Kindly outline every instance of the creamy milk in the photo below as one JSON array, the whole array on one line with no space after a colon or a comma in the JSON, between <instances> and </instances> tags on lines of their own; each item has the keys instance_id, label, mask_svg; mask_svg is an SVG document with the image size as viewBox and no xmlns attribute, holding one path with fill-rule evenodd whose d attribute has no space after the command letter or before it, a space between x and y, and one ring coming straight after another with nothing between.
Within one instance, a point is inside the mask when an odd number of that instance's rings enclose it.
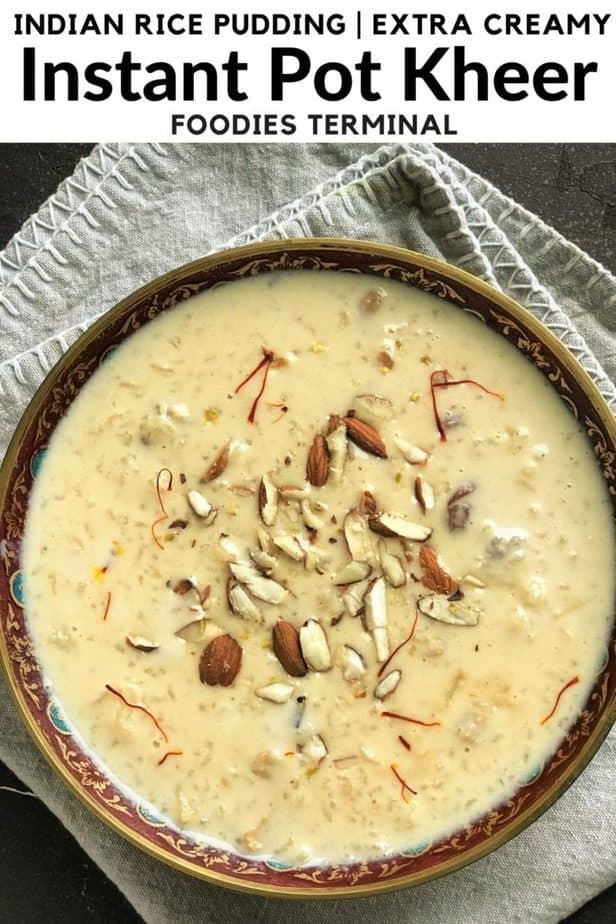
<instances>
[{"instance_id":1,"label":"creamy milk","mask_svg":"<svg viewBox=\"0 0 616 924\"><path fill-rule=\"evenodd\" d=\"M269 855L294 863L366 859L430 841L460 827L512 794L554 750L585 701L604 656L612 611L614 544L608 497L589 444L547 381L502 338L442 300L392 282L348 274L295 272L265 275L218 288L176 307L129 338L88 382L54 434L29 505L25 551L27 614L47 679L75 728L113 774L182 828L229 842L239 853ZM386 459L343 439L344 473L319 487L306 482L307 453L317 434L327 435L329 415L348 416L349 409L385 443ZM281 619L299 628L311 617L323 627L332 668L290 677L272 649L272 627ZM344 537L345 517L361 504L360 526L385 511L430 534L427 543L365 531L369 548L362 563L363 584L336 585L351 558ZM284 599L266 603L240 580L240 601L232 612L226 595L231 562L247 562L260 545L272 561L255 554ZM201 682L199 666L203 650L220 634L229 634L241 648L241 667L228 687ZM421 548L428 544L458 601L432 597ZM502 398L471 384L435 388L437 407L446 441L440 439L430 393L430 375L447 368L454 380L472 379ZM422 598L414 634L381 674L394 689L384 700L374 696L383 656L410 635L418 598ZM227 444L228 463L216 479L199 481ZM258 487L265 474L272 505L260 517ZM456 502L447 505L458 486L470 481L475 489ZM367 605L365 590L386 600L385 626L379 600ZM268 372L253 424L247 418ZM382 577L383 567L404 584L396 587ZM237 387L262 360L262 367L238 392ZM414 720L384 717L385 710ZM355 588L359 602L343 596Z\"/></svg>"}]
</instances>

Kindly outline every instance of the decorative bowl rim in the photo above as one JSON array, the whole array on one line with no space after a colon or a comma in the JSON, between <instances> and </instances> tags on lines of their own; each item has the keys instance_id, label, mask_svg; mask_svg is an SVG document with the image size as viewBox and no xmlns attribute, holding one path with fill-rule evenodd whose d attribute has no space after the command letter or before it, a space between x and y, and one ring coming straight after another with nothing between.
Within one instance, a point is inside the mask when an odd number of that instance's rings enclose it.
<instances>
[{"instance_id":1,"label":"decorative bowl rim","mask_svg":"<svg viewBox=\"0 0 616 924\"><path fill-rule=\"evenodd\" d=\"M47 401L53 387L73 365L85 348L107 331L112 324L171 284L198 275L205 278L216 269L239 260L260 260L287 255L326 255L335 252L369 258L392 261L396 264L411 265L437 277L462 286L502 310L556 357L564 373L578 385L598 419L598 423L612 446L616 445L616 420L591 377L553 332L514 300L468 272L438 259L403 248L377 242L333 237L318 237L262 241L220 251L182 265L149 282L123 299L94 322L68 349L46 376L27 406L13 435L0 468L0 511L4 512L7 503L9 484L25 436ZM513 838L545 812L569 787L585 768L603 742L616 718L616 689L611 695L567 771L517 815L514 822L500 831L486 835L480 842L459 854L429 867L392 876L386 880L340 884L336 881L308 886L249 880L198 864L183 856L173 854L149 840L106 809L72 776L45 738L14 675L3 626L0 621L0 658L9 689L21 718L38 748L56 773L90 810L111 829L148 854L180 871L229 888L271 897L312 899L327 898L348 898L385 892L424 883L455 871L483 857ZM358 272L371 273L367 267ZM130 337L129 330L122 339Z\"/></svg>"}]
</instances>

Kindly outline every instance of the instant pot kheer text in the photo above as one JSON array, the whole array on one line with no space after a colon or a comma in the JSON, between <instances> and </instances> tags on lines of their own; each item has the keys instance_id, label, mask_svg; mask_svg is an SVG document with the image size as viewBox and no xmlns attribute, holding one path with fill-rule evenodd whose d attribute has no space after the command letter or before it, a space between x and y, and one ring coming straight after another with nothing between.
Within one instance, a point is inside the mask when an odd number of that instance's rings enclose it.
<instances>
[{"instance_id":1,"label":"instant pot kheer text","mask_svg":"<svg viewBox=\"0 0 616 924\"><path fill-rule=\"evenodd\" d=\"M553 752L585 701L604 656L611 614L614 545L607 493L584 434L545 379L501 337L441 299L387 280L330 271L263 274L192 298L132 335L90 379L53 436L29 506L25 552L27 613L46 675L76 730L116 777L178 825L239 851L297 863L356 860L419 847L468 823L514 793Z\"/></svg>"}]
</instances>

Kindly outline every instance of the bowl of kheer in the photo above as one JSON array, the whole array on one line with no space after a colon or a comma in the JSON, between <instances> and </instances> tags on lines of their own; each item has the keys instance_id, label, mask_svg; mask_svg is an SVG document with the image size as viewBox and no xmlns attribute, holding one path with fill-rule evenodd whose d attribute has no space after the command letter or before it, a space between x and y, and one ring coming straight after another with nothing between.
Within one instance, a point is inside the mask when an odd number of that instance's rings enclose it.
<instances>
[{"instance_id":1,"label":"bowl of kheer","mask_svg":"<svg viewBox=\"0 0 616 924\"><path fill-rule=\"evenodd\" d=\"M510 299L461 270L415 253L370 242L307 239L256 244L200 259L149 284L104 315L73 345L47 378L24 415L3 463L0 488L1 644L4 667L22 719L59 776L98 816L132 843L180 870L231 887L291 898L356 895L414 885L459 868L509 840L551 805L592 758L614 719L616 656L614 641L614 419L596 387L555 335Z\"/></svg>"}]
</instances>

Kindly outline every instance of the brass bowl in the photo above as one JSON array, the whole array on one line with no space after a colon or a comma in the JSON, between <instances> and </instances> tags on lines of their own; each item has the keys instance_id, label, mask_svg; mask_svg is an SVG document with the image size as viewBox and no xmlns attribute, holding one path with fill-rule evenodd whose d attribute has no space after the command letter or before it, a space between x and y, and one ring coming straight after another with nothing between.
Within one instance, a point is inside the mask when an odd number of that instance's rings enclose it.
<instances>
[{"instance_id":1,"label":"brass bowl","mask_svg":"<svg viewBox=\"0 0 616 924\"><path fill-rule=\"evenodd\" d=\"M45 688L24 615L20 553L28 498L39 464L53 430L82 387L113 348L154 317L199 292L230 281L277 270L338 271L369 274L378 279L395 279L451 302L458 310L469 312L516 346L548 379L586 431L616 507L616 423L591 379L556 336L514 301L460 269L416 253L376 243L336 239L303 239L255 244L222 252L176 269L135 292L95 322L63 356L36 393L17 428L0 471L0 601L0 651L9 686L21 716L38 747L65 783L100 819L139 848L179 870L217 884L266 895L301 898L344 897L372 894L423 883L471 863L508 841L536 819L570 786L596 752L616 717L616 637L613 633L605 661L581 714L551 758L511 798L448 838L372 862L299 868L243 857L195 841L116 786L74 735L58 701Z\"/></svg>"}]
</instances>

